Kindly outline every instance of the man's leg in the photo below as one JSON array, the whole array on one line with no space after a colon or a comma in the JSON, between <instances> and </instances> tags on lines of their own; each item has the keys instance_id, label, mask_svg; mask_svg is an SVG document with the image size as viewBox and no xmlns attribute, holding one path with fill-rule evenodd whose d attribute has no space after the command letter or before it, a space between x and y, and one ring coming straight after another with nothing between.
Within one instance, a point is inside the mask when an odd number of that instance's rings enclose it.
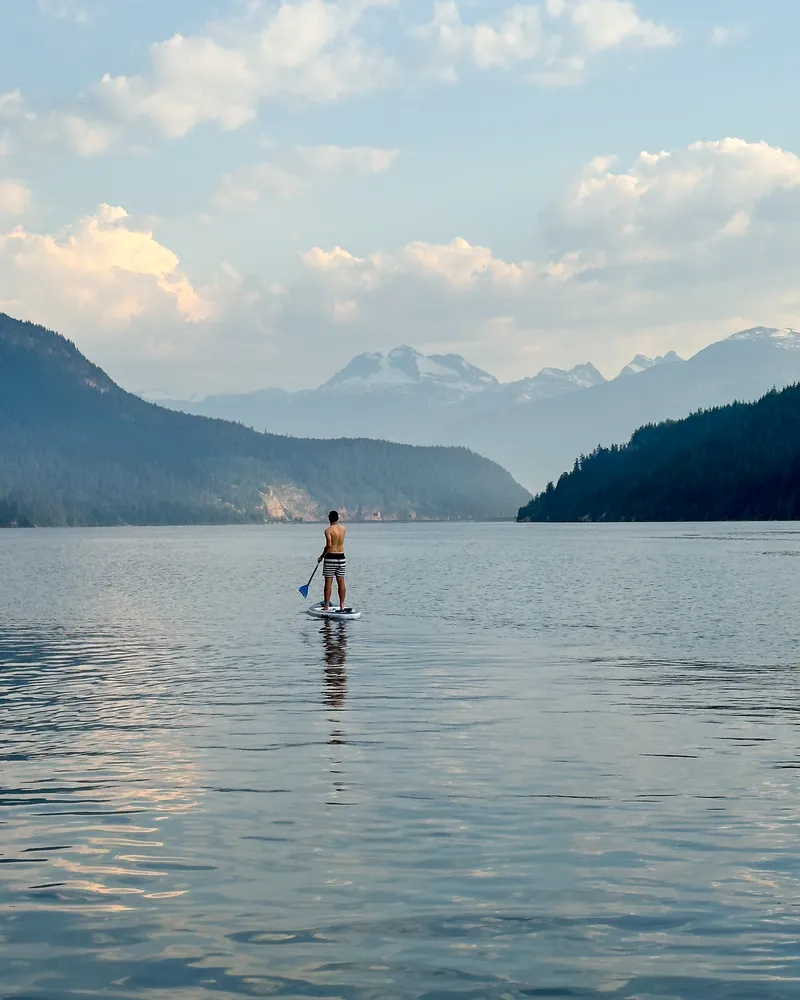
<instances>
[{"instance_id":1,"label":"man's leg","mask_svg":"<svg viewBox=\"0 0 800 1000\"><path fill-rule=\"evenodd\" d=\"M332 591L332 585L333 581L332 577L325 576L324 581L324 610L328 610L330 606L330 602Z\"/></svg>"},{"instance_id":2,"label":"man's leg","mask_svg":"<svg viewBox=\"0 0 800 1000\"><path fill-rule=\"evenodd\" d=\"M340 609L344 609L346 596L346 585L344 576L340 575L337 578L338 592L340 603Z\"/></svg>"}]
</instances>

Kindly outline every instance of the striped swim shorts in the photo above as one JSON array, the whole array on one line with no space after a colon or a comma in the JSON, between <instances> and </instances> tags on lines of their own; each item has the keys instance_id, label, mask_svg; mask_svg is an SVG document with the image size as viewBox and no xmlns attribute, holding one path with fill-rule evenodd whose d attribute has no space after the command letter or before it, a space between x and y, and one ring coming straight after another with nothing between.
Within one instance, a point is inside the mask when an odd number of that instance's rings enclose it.
<instances>
[{"instance_id":1,"label":"striped swim shorts","mask_svg":"<svg viewBox=\"0 0 800 1000\"><path fill-rule=\"evenodd\" d=\"M323 561L323 577L331 579L336 578L344 578L346 570L346 559L344 554L332 554L325 557Z\"/></svg>"}]
</instances>

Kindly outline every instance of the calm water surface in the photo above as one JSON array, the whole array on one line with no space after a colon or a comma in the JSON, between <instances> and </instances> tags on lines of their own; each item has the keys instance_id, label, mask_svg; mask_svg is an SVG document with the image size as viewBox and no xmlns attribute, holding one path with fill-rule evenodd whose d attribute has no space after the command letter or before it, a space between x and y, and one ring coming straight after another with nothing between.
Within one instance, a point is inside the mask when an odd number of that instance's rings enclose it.
<instances>
[{"instance_id":1,"label":"calm water surface","mask_svg":"<svg viewBox=\"0 0 800 1000\"><path fill-rule=\"evenodd\" d=\"M352 602L364 608L364 620L350 624L311 621L295 588L307 578L322 544L320 527L3 532L0 543L0 998L96 998L215 1000L245 996L295 998L609 998L800 998L800 714L798 594L800 526L353 525L348 548Z\"/></svg>"}]
</instances>

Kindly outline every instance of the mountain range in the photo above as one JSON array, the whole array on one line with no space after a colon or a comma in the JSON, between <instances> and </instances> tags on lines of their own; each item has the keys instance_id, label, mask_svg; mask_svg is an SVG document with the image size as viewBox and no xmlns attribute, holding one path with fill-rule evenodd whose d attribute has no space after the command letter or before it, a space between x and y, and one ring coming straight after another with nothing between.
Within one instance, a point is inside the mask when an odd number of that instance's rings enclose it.
<instances>
[{"instance_id":1,"label":"mountain range","mask_svg":"<svg viewBox=\"0 0 800 1000\"><path fill-rule=\"evenodd\" d=\"M200 400L164 400L161 404L185 412L239 421L258 430L315 437L368 436L412 444L463 445L499 463L533 492L571 467L576 457L590 453L596 446L624 442L642 424L683 417L700 408L756 399L773 387L781 388L800 380L800 332L758 327L731 335L685 360L672 351L654 359L639 354L609 381L589 362L567 370L547 367L532 377L504 383L455 354L426 356L406 345L384 354L374 353L358 355L318 389L295 392L268 389L240 395L211 396Z\"/></svg>"},{"instance_id":2,"label":"mountain range","mask_svg":"<svg viewBox=\"0 0 800 1000\"><path fill-rule=\"evenodd\" d=\"M162 408L120 388L69 341L55 333L0 313L0 524L73 525L212 523L317 520L333 506L352 519L450 519L511 517L530 496L504 469L464 448L420 447L364 439L304 440L256 432L239 424L189 415Z\"/></svg>"}]
</instances>

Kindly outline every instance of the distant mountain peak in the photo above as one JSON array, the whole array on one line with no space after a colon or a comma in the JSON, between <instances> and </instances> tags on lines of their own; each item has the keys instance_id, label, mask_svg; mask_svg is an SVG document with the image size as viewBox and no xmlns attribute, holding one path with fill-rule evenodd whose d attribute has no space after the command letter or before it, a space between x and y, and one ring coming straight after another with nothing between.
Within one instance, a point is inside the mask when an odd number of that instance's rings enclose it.
<instances>
[{"instance_id":1,"label":"distant mountain peak","mask_svg":"<svg viewBox=\"0 0 800 1000\"><path fill-rule=\"evenodd\" d=\"M409 345L400 345L387 353L371 352L358 355L323 385L322 389L353 393L383 390L405 391L417 387L424 387L434 391L439 390L455 396L464 396L499 384L493 376L471 364L459 355L425 355Z\"/></svg>"},{"instance_id":2,"label":"distant mountain peak","mask_svg":"<svg viewBox=\"0 0 800 1000\"><path fill-rule=\"evenodd\" d=\"M600 371L588 361L587 363L577 365L568 370L567 374L580 383L588 387L604 383L606 380Z\"/></svg>"},{"instance_id":3,"label":"distant mountain peak","mask_svg":"<svg viewBox=\"0 0 800 1000\"><path fill-rule=\"evenodd\" d=\"M606 381L603 375L590 362L578 365L570 369L563 369L551 367L546 367L540 370L537 375L523 381L529 384L538 384L558 382L567 382L582 386L589 387Z\"/></svg>"},{"instance_id":4,"label":"distant mountain peak","mask_svg":"<svg viewBox=\"0 0 800 1000\"><path fill-rule=\"evenodd\" d=\"M671 351L663 356L651 358L638 353L631 362L622 369L618 377L640 374L645 371L658 365L680 362L683 361L675 351Z\"/></svg>"},{"instance_id":5,"label":"distant mountain peak","mask_svg":"<svg viewBox=\"0 0 800 1000\"><path fill-rule=\"evenodd\" d=\"M735 333L721 342L760 341L777 341L780 346L795 347L800 346L800 332L792 328L772 328L759 326Z\"/></svg>"},{"instance_id":6,"label":"distant mountain peak","mask_svg":"<svg viewBox=\"0 0 800 1000\"><path fill-rule=\"evenodd\" d=\"M567 370L553 367L544 367L535 376L506 384L502 388L512 401L513 406L551 397L579 389L588 388L604 383L606 379L592 364L587 362Z\"/></svg>"}]
</instances>

